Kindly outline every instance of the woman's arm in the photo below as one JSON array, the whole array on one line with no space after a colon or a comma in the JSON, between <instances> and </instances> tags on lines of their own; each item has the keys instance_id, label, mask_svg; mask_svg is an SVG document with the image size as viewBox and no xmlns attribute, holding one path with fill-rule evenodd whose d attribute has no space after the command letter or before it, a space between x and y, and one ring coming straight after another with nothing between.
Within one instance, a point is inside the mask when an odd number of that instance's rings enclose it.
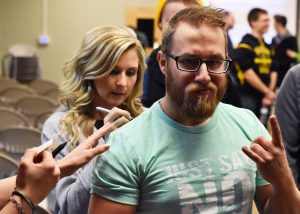
<instances>
[{"instance_id":1,"label":"woman's arm","mask_svg":"<svg viewBox=\"0 0 300 214\"><path fill-rule=\"evenodd\" d=\"M16 185L16 176L15 176L0 180L0 211L5 202L11 195L11 194L14 189Z\"/></svg>"},{"instance_id":2,"label":"woman's arm","mask_svg":"<svg viewBox=\"0 0 300 214\"><path fill-rule=\"evenodd\" d=\"M12 177L1 181L1 184L7 185L3 187L4 196L1 202L8 200L6 204L1 210L0 213L20 213L22 208L26 213L31 213L31 209L28 203L21 197L17 195L10 196L14 189L21 192L35 205L42 201L56 184L60 176L60 171L56 162L52 157L52 155L49 151L45 151L39 154L38 155L35 149L27 149L20 163L20 167L18 173L16 177Z\"/></svg>"},{"instance_id":3,"label":"woman's arm","mask_svg":"<svg viewBox=\"0 0 300 214\"><path fill-rule=\"evenodd\" d=\"M54 188L60 176L68 176L87 163L94 157L106 151L110 147L106 144L97 146L98 140L113 129L113 125L105 125L105 126L97 131L71 152L62 159L57 162L53 159L52 155L49 151L45 151L38 155L36 153L35 149L26 150L20 164L20 168L17 176L11 177L6 179L0 180L0 188L1 193L0 200L0 204L6 203L15 187L22 192L35 204L37 204L45 198L52 188ZM10 201L1 211L0 213L18 213L17 206ZM15 200L19 200L17 196L15 196Z\"/></svg>"}]
</instances>

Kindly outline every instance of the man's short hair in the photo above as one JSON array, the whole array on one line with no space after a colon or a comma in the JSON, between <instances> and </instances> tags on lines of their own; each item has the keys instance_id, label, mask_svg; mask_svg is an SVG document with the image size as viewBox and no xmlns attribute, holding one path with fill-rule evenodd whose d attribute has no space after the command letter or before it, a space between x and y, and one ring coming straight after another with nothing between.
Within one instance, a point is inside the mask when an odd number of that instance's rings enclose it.
<instances>
[{"instance_id":1,"label":"man's short hair","mask_svg":"<svg viewBox=\"0 0 300 214\"><path fill-rule=\"evenodd\" d=\"M173 36L180 22L181 23L187 23L193 26L197 27L202 24L221 28L223 32L225 39L225 49L227 54L227 40L226 25L224 19L224 10L219 8L215 8L207 6L203 7L199 6L192 6L194 7L189 7L180 11L172 17L166 25L163 30L162 47L162 51L165 52L168 50L169 45L171 42Z\"/></svg>"},{"instance_id":2,"label":"man's short hair","mask_svg":"<svg viewBox=\"0 0 300 214\"><path fill-rule=\"evenodd\" d=\"M251 22L256 21L257 21L260 15L263 14L267 14L269 13L265 10L260 8L253 8L253 10L252 8L248 14L248 17L247 17L249 25L251 26L249 27L252 27Z\"/></svg>"},{"instance_id":3,"label":"man's short hair","mask_svg":"<svg viewBox=\"0 0 300 214\"><path fill-rule=\"evenodd\" d=\"M279 14L275 15L274 14L274 19L276 23L280 23L283 27L286 27L287 22L287 18L285 16L281 15L277 15Z\"/></svg>"}]
</instances>

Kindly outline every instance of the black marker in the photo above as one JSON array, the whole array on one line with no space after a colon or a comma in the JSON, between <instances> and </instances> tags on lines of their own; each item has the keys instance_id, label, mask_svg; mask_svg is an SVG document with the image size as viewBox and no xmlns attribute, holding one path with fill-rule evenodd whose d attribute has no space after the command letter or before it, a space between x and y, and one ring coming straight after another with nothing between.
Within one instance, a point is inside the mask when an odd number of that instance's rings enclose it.
<instances>
[{"instance_id":1,"label":"black marker","mask_svg":"<svg viewBox=\"0 0 300 214\"><path fill-rule=\"evenodd\" d=\"M52 152L52 156L54 157L67 145L68 141L65 142L57 146Z\"/></svg>"}]
</instances>

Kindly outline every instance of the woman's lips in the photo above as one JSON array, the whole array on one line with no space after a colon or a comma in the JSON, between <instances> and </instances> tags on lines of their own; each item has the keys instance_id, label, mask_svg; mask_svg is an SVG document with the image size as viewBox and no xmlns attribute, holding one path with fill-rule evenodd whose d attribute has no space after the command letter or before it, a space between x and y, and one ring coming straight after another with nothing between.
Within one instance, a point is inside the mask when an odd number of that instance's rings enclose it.
<instances>
[{"instance_id":1,"label":"woman's lips","mask_svg":"<svg viewBox=\"0 0 300 214\"><path fill-rule=\"evenodd\" d=\"M123 92L112 92L110 93L116 96L124 96L126 94Z\"/></svg>"}]
</instances>

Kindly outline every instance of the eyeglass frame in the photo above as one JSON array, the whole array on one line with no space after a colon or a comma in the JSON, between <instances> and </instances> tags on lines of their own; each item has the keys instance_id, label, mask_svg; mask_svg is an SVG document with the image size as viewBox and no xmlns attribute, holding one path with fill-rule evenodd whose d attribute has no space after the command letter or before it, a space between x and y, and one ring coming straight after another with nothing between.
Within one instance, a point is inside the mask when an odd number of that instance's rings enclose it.
<instances>
[{"instance_id":1,"label":"eyeglass frame","mask_svg":"<svg viewBox=\"0 0 300 214\"><path fill-rule=\"evenodd\" d=\"M227 73L231 65L232 61L232 60L228 55L226 59L212 59L202 60L201 58L197 57L191 57L190 58L191 59L196 59L200 62L197 68L198 69L192 70L188 70L180 68L179 69L178 62L179 57L183 57L185 56L175 56L169 52L167 51L165 51L164 54L168 57L172 58L176 62L176 66L179 70L187 72L194 72L198 71L202 64L205 63L208 73L216 74L220 74ZM209 61L222 61L227 62L229 63L227 69L224 71L218 72L210 71L208 68L207 64L206 63ZM185 57L188 59L189 57Z\"/></svg>"}]
</instances>

